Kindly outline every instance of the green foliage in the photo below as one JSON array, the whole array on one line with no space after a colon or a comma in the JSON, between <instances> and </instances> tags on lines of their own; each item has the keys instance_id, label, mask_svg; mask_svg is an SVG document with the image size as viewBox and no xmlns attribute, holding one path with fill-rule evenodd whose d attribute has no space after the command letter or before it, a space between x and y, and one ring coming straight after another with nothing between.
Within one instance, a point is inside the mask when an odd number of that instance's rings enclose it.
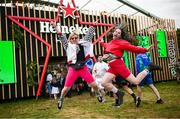
<instances>
[{"instance_id":1,"label":"green foliage","mask_svg":"<svg viewBox=\"0 0 180 119\"><path fill-rule=\"evenodd\" d=\"M18 48L24 47L24 36L23 32L20 28L20 27L15 24L14 23L12 27L13 27L14 34L11 34L14 36L15 42L15 47Z\"/></svg>"},{"instance_id":2,"label":"green foliage","mask_svg":"<svg viewBox=\"0 0 180 119\"><path fill-rule=\"evenodd\" d=\"M28 62L26 66L27 68L28 75L27 78L27 82L29 86L32 86L37 85L37 81L36 83L35 79L37 68L37 63L33 61L29 61L31 62Z\"/></svg>"}]
</instances>

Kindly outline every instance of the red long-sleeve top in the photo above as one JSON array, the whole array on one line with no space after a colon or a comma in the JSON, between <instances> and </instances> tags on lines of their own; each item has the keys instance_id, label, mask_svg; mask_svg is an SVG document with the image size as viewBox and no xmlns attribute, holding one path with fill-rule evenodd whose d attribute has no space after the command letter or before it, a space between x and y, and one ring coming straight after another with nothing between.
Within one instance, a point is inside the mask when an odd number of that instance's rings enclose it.
<instances>
[{"instance_id":1,"label":"red long-sleeve top","mask_svg":"<svg viewBox=\"0 0 180 119\"><path fill-rule=\"evenodd\" d=\"M136 53L143 53L147 52L147 49L145 48L138 47L130 44L128 41L124 40L112 40L108 43L100 42L100 45L105 48L105 53L111 53L118 57L122 57L124 53L124 50Z\"/></svg>"}]
</instances>

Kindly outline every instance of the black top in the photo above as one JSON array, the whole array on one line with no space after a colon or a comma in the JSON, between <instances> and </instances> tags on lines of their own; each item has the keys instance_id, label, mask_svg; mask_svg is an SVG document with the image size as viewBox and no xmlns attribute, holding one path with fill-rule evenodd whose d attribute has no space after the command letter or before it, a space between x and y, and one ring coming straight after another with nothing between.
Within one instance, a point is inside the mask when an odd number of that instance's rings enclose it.
<instances>
[{"instance_id":1,"label":"black top","mask_svg":"<svg viewBox=\"0 0 180 119\"><path fill-rule=\"evenodd\" d=\"M77 59L76 63L80 62L84 62L85 61L85 57L84 50L83 46L79 44L80 51L79 51L77 55Z\"/></svg>"}]
</instances>

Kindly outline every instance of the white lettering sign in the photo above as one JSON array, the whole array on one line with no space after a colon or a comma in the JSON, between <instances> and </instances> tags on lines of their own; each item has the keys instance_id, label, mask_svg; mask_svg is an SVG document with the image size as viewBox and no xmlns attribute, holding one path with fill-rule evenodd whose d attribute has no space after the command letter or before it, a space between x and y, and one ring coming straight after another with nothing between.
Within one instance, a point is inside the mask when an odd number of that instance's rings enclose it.
<instances>
[{"instance_id":1,"label":"white lettering sign","mask_svg":"<svg viewBox=\"0 0 180 119\"><path fill-rule=\"evenodd\" d=\"M174 76L175 78L176 74L175 66L176 62L176 57L175 48L175 44L174 39L170 39L172 40L168 40L168 54L170 59L170 63L168 65L171 71L172 76Z\"/></svg>"},{"instance_id":2,"label":"white lettering sign","mask_svg":"<svg viewBox=\"0 0 180 119\"><path fill-rule=\"evenodd\" d=\"M60 23L57 23L57 26L60 30L61 28L62 33L64 33L68 34L73 32L71 31L78 30L80 34L86 34L88 30L88 28L86 27L79 27L78 23L77 25L76 23L75 26L69 26L71 27L65 26L60 26ZM43 33L56 33L56 32L50 24L49 22L40 22L40 32Z\"/></svg>"}]
</instances>

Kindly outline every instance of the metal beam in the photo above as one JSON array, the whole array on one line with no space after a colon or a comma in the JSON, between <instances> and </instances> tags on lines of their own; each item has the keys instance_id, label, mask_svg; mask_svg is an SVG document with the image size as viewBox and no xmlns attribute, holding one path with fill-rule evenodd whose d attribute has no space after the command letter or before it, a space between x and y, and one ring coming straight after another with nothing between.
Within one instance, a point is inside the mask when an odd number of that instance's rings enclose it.
<instances>
[{"instance_id":1,"label":"metal beam","mask_svg":"<svg viewBox=\"0 0 180 119\"><path fill-rule=\"evenodd\" d=\"M127 0L117 0L117 1L122 3L126 5L139 12L149 17L154 18L160 19L161 18L147 11L132 3Z\"/></svg>"}]
</instances>

